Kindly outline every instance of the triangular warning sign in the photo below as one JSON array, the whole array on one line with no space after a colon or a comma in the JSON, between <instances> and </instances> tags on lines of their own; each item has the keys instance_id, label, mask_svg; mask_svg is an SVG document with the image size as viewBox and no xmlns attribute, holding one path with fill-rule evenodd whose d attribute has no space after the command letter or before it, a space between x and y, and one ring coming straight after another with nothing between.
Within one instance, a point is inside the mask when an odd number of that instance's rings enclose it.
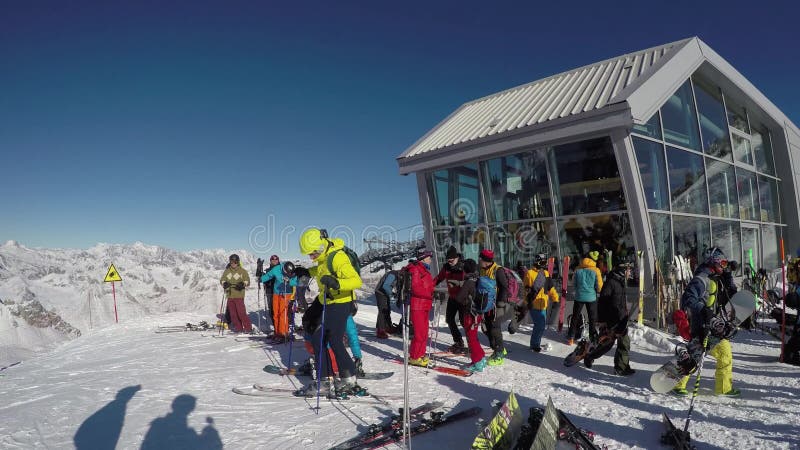
<instances>
[{"instance_id":1,"label":"triangular warning sign","mask_svg":"<svg viewBox=\"0 0 800 450\"><path fill-rule=\"evenodd\" d=\"M115 265L111 264L104 279L104 282L109 282L122 281L122 280L117 270L114 266Z\"/></svg>"}]
</instances>

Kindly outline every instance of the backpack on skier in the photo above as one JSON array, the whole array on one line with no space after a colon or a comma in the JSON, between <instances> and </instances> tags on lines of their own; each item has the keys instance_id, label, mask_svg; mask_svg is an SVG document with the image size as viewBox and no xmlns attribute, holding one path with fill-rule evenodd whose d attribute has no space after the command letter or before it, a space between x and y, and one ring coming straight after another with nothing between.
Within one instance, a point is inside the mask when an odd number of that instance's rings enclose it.
<instances>
[{"instance_id":1,"label":"backpack on skier","mask_svg":"<svg viewBox=\"0 0 800 450\"><path fill-rule=\"evenodd\" d=\"M523 283L517 272L506 267L501 267L497 270L502 270L505 275L507 283L507 302L508 302L514 305L519 305L524 299L522 293L522 289Z\"/></svg>"},{"instance_id":2,"label":"backpack on skier","mask_svg":"<svg viewBox=\"0 0 800 450\"><path fill-rule=\"evenodd\" d=\"M495 279L489 276L485 275L479 277L477 282L475 295L471 307L471 313L474 315L478 315L486 313L494 309L497 295L497 284Z\"/></svg>"},{"instance_id":3,"label":"backpack on skier","mask_svg":"<svg viewBox=\"0 0 800 450\"><path fill-rule=\"evenodd\" d=\"M361 274L360 272L361 266L359 258L355 251L346 246L345 245L342 249L336 250L330 253L327 258L327 267L330 274L335 277L336 275L333 269L333 260L335 256L338 252L343 251L348 257L352 266L359 275Z\"/></svg>"}]
</instances>

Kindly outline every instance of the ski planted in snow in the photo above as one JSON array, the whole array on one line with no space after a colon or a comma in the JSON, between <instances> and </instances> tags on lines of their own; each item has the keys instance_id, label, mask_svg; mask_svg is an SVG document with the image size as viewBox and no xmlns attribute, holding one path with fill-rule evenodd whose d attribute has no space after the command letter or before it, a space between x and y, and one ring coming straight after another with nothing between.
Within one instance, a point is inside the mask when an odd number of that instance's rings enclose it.
<instances>
[{"instance_id":1,"label":"ski planted in snow","mask_svg":"<svg viewBox=\"0 0 800 450\"><path fill-rule=\"evenodd\" d=\"M462 411L445 415L442 413L433 413L431 419L424 419L410 428L409 436L416 436L423 433L434 430L453 423L476 416L483 410L479 407L473 407ZM392 433L360 446L351 448L351 450L367 450L381 448L400 441L403 439L402 429L396 430Z\"/></svg>"},{"instance_id":2,"label":"ski planted in snow","mask_svg":"<svg viewBox=\"0 0 800 450\"><path fill-rule=\"evenodd\" d=\"M468 377L473 374L469 370L446 366L442 366L437 364L433 365L429 363L429 365L425 367L409 365L411 367L415 367L419 369L428 369L436 371L440 373L464 377ZM404 364L404 361L401 359L388 359L387 361L393 362L397 364Z\"/></svg>"},{"instance_id":3,"label":"ski planted in snow","mask_svg":"<svg viewBox=\"0 0 800 450\"><path fill-rule=\"evenodd\" d=\"M384 422L370 425L367 431L351 439L341 443L331 448L331 450L354 450L360 448L386 436L391 435L399 431L402 427L402 410L399 415L394 415ZM438 402L430 402L412 409L410 415L412 419L423 420L426 414L442 407L445 403L437 401Z\"/></svg>"}]
</instances>

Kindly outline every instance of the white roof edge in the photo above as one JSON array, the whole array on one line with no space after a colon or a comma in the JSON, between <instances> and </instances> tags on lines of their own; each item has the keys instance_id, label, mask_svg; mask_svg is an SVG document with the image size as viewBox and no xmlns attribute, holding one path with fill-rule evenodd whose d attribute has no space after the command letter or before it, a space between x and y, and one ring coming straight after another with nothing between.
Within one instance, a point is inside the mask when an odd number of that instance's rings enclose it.
<instances>
[{"instance_id":1,"label":"white roof edge","mask_svg":"<svg viewBox=\"0 0 800 450\"><path fill-rule=\"evenodd\" d=\"M798 127L765 95L743 75L715 51L702 40L698 39L699 48L703 58L729 80L740 89L760 108L769 115L779 124L783 123L791 126L796 133L800 134Z\"/></svg>"},{"instance_id":2,"label":"white roof edge","mask_svg":"<svg viewBox=\"0 0 800 450\"><path fill-rule=\"evenodd\" d=\"M396 157L398 160L406 157L408 153L417 147L417 145L426 139L433 133L438 130L441 126L449 121L452 117L456 115L464 108L465 108L466 104L462 104L461 106L457 108L444 118L435 126L430 129L422 136L404 150L401 154Z\"/></svg>"}]
</instances>

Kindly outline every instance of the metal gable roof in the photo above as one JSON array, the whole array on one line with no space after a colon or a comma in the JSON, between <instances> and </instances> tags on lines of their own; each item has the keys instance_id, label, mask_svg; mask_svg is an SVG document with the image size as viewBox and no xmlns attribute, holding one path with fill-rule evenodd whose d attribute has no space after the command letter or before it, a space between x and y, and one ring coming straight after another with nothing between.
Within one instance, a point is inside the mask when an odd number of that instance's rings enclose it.
<instances>
[{"instance_id":1,"label":"metal gable roof","mask_svg":"<svg viewBox=\"0 0 800 450\"><path fill-rule=\"evenodd\" d=\"M671 57L676 51L695 38L689 38L595 63L481 98L464 104L405 151L398 159L408 158L469 142L498 136L527 127L600 109L608 105L624 101L627 94L637 86L637 81L653 73Z\"/></svg>"}]
</instances>

